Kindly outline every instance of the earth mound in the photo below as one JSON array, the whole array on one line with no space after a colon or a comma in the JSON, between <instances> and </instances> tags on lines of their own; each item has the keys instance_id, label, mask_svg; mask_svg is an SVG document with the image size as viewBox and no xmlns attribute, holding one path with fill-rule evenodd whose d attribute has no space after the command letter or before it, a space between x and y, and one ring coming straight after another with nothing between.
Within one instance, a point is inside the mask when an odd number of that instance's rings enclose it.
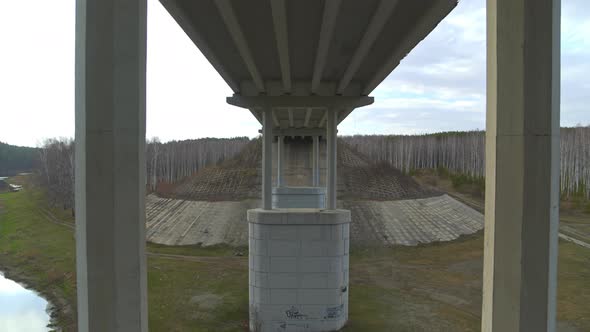
<instances>
[{"instance_id":1,"label":"earth mound","mask_svg":"<svg viewBox=\"0 0 590 332\"><path fill-rule=\"evenodd\" d=\"M176 184L159 186L157 192L160 197L199 201L238 201L248 199L259 199L261 194L261 163L262 153L260 140L253 140L242 152L235 157L216 166L206 168ZM385 163L373 163L360 152L356 151L340 139L338 145L338 198L349 200L377 200L381 201L425 198L443 195L443 193L422 186L411 177ZM288 184L305 185L311 183L311 145L308 140L298 139L290 139L286 145L285 159L287 166L285 172ZM325 175L325 146L320 147L320 165L321 173Z\"/></svg>"}]
</instances>

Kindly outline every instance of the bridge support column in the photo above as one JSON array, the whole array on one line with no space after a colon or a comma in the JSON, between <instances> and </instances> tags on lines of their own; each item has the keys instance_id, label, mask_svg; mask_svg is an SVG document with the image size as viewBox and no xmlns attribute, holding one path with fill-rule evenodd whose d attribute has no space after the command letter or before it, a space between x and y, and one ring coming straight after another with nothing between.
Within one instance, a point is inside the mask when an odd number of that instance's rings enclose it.
<instances>
[{"instance_id":1,"label":"bridge support column","mask_svg":"<svg viewBox=\"0 0 590 332\"><path fill-rule=\"evenodd\" d=\"M482 331L556 331L556 294L559 206L559 163L560 47L560 0L487 0L487 106L485 235Z\"/></svg>"},{"instance_id":2,"label":"bridge support column","mask_svg":"<svg viewBox=\"0 0 590 332\"><path fill-rule=\"evenodd\" d=\"M267 108L263 111L262 144L262 208L266 210L272 209L272 146L273 136L272 131L273 127L272 112L272 108Z\"/></svg>"},{"instance_id":3,"label":"bridge support column","mask_svg":"<svg viewBox=\"0 0 590 332\"><path fill-rule=\"evenodd\" d=\"M313 135L312 157L312 181L313 181L312 185L315 187L319 187L320 183L319 161L319 136L315 135L314 137Z\"/></svg>"},{"instance_id":4,"label":"bridge support column","mask_svg":"<svg viewBox=\"0 0 590 332\"><path fill-rule=\"evenodd\" d=\"M337 199L337 128L338 112L334 109L329 109L327 115L327 131L326 135L327 141L327 178L326 182L327 190L327 201L326 208L332 210L336 209Z\"/></svg>"},{"instance_id":5,"label":"bridge support column","mask_svg":"<svg viewBox=\"0 0 590 332\"><path fill-rule=\"evenodd\" d=\"M146 51L146 0L76 0L76 63L75 140L76 148L75 177L77 294L78 331L148 331L147 294L145 246L145 125Z\"/></svg>"},{"instance_id":6,"label":"bridge support column","mask_svg":"<svg viewBox=\"0 0 590 332\"><path fill-rule=\"evenodd\" d=\"M284 184L284 136L278 136L277 139L277 187L282 187Z\"/></svg>"}]
</instances>

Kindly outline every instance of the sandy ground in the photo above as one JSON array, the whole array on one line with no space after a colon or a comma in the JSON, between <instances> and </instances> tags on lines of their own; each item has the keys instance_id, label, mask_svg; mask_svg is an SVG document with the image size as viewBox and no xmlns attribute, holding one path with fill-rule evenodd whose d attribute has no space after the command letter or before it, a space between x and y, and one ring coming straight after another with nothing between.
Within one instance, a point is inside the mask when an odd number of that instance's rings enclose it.
<instances>
[{"instance_id":1,"label":"sandy ground","mask_svg":"<svg viewBox=\"0 0 590 332\"><path fill-rule=\"evenodd\" d=\"M447 195L421 199L390 201L339 201L340 207L351 210L352 215L351 234L352 245L373 246L406 245L410 246L441 241L450 241L462 235L472 234L483 228L483 215L477 211ZM199 244L205 246L223 244L247 246L247 230L246 211L259 206L258 200L228 201L211 202L207 201L193 201L164 198L152 194L147 197L146 205L147 219L147 239L152 242L169 245L192 245Z\"/></svg>"}]
</instances>

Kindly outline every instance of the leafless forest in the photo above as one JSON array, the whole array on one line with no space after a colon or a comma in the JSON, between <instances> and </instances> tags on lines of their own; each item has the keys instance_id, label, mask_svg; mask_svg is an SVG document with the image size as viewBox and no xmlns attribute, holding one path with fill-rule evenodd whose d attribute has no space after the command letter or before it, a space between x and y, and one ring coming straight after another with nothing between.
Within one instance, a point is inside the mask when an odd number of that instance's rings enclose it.
<instances>
[{"instance_id":1,"label":"leafless forest","mask_svg":"<svg viewBox=\"0 0 590 332\"><path fill-rule=\"evenodd\" d=\"M485 155L485 137L483 131L473 131L471 132L452 132L422 135L403 136L393 135L359 135L342 137L343 140L373 160L379 162L387 162L405 173L415 169L443 167L454 173L464 174L475 177L484 177Z\"/></svg>"},{"instance_id":2,"label":"leafless forest","mask_svg":"<svg viewBox=\"0 0 590 332\"><path fill-rule=\"evenodd\" d=\"M38 181L49 193L48 197L53 205L62 205L64 209L73 208L74 200L74 143L72 139L66 138L54 138L45 140L42 147L39 150L39 173Z\"/></svg>"},{"instance_id":3,"label":"leafless forest","mask_svg":"<svg viewBox=\"0 0 590 332\"><path fill-rule=\"evenodd\" d=\"M485 173L485 133L481 131L450 132L422 135L401 136L397 135L359 135L341 137L344 141L373 160L379 162L386 162L405 172L409 172L416 169L431 168L444 168L453 173L466 175L477 178L483 177ZM561 128L561 186L562 194L567 196L578 195L590 198L590 127Z\"/></svg>"},{"instance_id":4,"label":"leafless forest","mask_svg":"<svg viewBox=\"0 0 590 332\"><path fill-rule=\"evenodd\" d=\"M247 137L238 137L225 139L215 138L208 138L162 143L157 139L150 139L146 145L146 171L148 188L153 189L157 183L163 182L168 183L173 183L205 167L219 163L234 156L250 141ZM38 181L49 193L52 204L57 205L63 205L64 209L73 208L74 200L74 143L72 139L67 138L47 139L39 150L39 174Z\"/></svg>"},{"instance_id":5,"label":"leafless forest","mask_svg":"<svg viewBox=\"0 0 590 332\"><path fill-rule=\"evenodd\" d=\"M423 135L401 136L396 135L346 136L340 138L374 162L386 162L405 172L426 168L445 168L451 173L467 175L476 178L484 177L485 159L485 135L483 131L451 132ZM157 139L150 139L146 145L146 153L147 187L153 190L158 183L175 183L205 167L218 164L237 155L251 141L246 137L224 139L208 138L162 143ZM74 176L74 146L72 138L47 139L39 151L39 181L48 191L54 205L63 205L64 209L73 208L74 198L73 192ZM563 195L590 198L590 127L561 128L561 189Z\"/></svg>"},{"instance_id":6,"label":"leafless forest","mask_svg":"<svg viewBox=\"0 0 590 332\"><path fill-rule=\"evenodd\" d=\"M250 141L248 137L226 138L208 138L192 140L176 141L161 143L156 139L148 140L146 147L147 184L150 189L155 189L156 184L161 182L168 183L174 183L184 178L193 174L204 167L220 163L225 160L231 158L241 151Z\"/></svg>"}]
</instances>

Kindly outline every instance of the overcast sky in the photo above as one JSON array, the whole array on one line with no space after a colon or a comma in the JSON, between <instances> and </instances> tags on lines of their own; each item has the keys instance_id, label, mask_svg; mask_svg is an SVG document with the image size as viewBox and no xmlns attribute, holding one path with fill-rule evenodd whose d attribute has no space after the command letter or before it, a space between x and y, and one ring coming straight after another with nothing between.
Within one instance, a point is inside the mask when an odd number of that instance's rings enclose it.
<instances>
[{"instance_id":1,"label":"overcast sky","mask_svg":"<svg viewBox=\"0 0 590 332\"><path fill-rule=\"evenodd\" d=\"M356 110L339 127L340 134L408 134L455 130L485 129L485 0L462 0L458 6L400 65L374 92L375 102L372 106ZM74 38L75 0L30 0L24 1L0 0L0 125L0 141L18 145L36 146L46 137L74 137ZM148 0L147 121L147 137L158 136L162 141L202 137L256 136L259 125L248 111L227 105L224 98L232 92L212 67L157 0ZM590 124L589 98L590 89L590 0L562 0L562 88L561 125Z\"/></svg>"}]
</instances>

